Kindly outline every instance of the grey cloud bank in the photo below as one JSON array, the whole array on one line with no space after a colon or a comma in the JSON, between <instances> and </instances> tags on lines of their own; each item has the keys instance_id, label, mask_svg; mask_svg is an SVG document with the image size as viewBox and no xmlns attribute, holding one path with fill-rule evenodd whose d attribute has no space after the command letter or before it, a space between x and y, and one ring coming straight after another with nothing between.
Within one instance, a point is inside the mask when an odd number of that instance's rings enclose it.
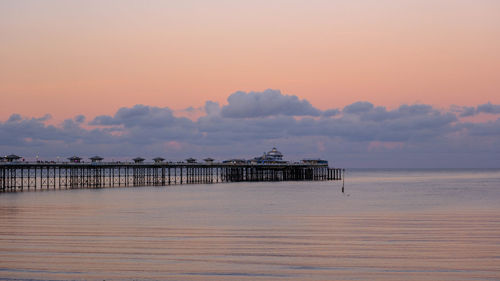
<instances>
[{"instance_id":1,"label":"grey cloud bank","mask_svg":"<svg viewBox=\"0 0 500 281\"><path fill-rule=\"evenodd\" d=\"M296 96L284 95L278 90L269 89L262 92L238 92L234 93L228 97L228 104L222 108L222 117L241 118L263 117L279 115L294 116L316 116L320 115L321 111L315 108L306 100L301 100Z\"/></svg>"},{"instance_id":2,"label":"grey cloud bank","mask_svg":"<svg viewBox=\"0 0 500 281\"><path fill-rule=\"evenodd\" d=\"M488 102L488 103L480 105L476 107L468 107L456 108L456 111L459 112L461 117L467 117L477 115L481 113L488 114L500 114L500 105L495 105Z\"/></svg>"},{"instance_id":3,"label":"grey cloud bank","mask_svg":"<svg viewBox=\"0 0 500 281\"><path fill-rule=\"evenodd\" d=\"M405 105L390 110L363 100L341 108L334 108L322 111L316 108L306 100L274 90L267 90L262 92L237 92L229 96L227 105L221 106L217 102L207 101L201 110L206 113L195 120L176 116L171 108L142 105L121 108L113 115L102 115L90 120L81 114L66 120L57 126L45 124L52 116L47 115L40 118L26 117L14 114L0 124L0 153L5 154L15 153L34 160L35 155L52 159L74 155L88 156L99 154L109 160L122 159L138 156L149 157L162 156L170 160L180 160L189 157L211 157L219 160L235 157L249 158L258 155L273 146L279 147L290 161L310 157L320 157L330 160L331 166L354 167L451 167L500 167L500 120L469 123L461 118L481 113L500 114L500 106L488 103L474 107L457 107L444 111L425 104Z\"/></svg>"}]
</instances>

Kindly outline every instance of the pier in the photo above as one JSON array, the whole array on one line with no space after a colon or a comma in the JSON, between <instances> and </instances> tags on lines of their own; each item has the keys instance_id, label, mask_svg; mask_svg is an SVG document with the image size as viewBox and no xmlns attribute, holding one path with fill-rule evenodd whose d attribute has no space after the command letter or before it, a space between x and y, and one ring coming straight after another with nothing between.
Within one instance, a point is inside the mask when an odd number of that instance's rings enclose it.
<instances>
[{"instance_id":1,"label":"pier","mask_svg":"<svg viewBox=\"0 0 500 281\"><path fill-rule=\"evenodd\" d=\"M209 184L233 182L293 181L329 181L342 180L344 170L337 168L329 168L327 164L317 163L265 163L261 164L243 163L170 163L158 161L154 163L145 163L141 161L134 163L108 163L96 161L91 163L70 162L66 163L44 163L6 162L0 163L0 191L46 190L53 189L62 189L147 186L164 186L184 184Z\"/></svg>"}]
</instances>

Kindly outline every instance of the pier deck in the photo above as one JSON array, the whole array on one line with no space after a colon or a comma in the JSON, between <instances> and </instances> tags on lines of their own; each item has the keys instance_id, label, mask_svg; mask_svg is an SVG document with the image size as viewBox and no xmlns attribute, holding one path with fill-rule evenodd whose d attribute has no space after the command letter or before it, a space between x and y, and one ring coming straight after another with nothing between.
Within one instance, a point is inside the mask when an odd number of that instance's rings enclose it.
<instances>
[{"instance_id":1,"label":"pier deck","mask_svg":"<svg viewBox=\"0 0 500 281\"><path fill-rule=\"evenodd\" d=\"M293 164L261 164L197 163L53 163L31 163L20 162L16 163L0 163L0 191L9 191L57 189L90 188L140 186L164 186L182 184L205 184L231 182L287 181L326 181L342 179L343 169L335 168L330 168L326 165L297 163Z\"/></svg>"}]
</instances>

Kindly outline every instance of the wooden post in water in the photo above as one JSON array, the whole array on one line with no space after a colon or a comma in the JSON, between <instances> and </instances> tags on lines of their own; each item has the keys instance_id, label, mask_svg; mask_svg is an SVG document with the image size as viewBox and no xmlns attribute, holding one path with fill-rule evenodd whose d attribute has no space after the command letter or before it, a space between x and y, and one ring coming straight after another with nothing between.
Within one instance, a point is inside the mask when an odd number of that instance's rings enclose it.
<instances>
[{"instance_id":1,"label":"wooden post in water","mask_svg":"<svg viewBox=\"0 0 500 281\"><path fill-rule=\"evenodd\" d=\"M342 182L343 180L342 187L342 193L344 193L344 189L345 179L345 169L342 169L342 171L344 174L342 177Z\"/></svg>"}]
</instances>

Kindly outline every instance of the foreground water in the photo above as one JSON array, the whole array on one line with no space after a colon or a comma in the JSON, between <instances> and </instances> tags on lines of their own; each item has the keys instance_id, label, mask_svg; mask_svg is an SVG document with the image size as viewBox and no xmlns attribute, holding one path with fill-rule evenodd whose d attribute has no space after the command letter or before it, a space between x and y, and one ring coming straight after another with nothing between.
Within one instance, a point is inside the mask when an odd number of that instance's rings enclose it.
<instances>
[{"instance_id":1,"label":"foreground water","mask_svg":"<svg viewBox=\"0 0 500 281\"><path fill-rule=\"evenodd\" d=\"M0 279L45 280L151 280L162 279L213 280L454 280L500 280L500 170L354 170L347 173L346 194L340 192L341 182L303 182L241 183L210 185L188 185L164 187L122 188L6 193L0 195Z\"/></svg>"}]
</instances>

